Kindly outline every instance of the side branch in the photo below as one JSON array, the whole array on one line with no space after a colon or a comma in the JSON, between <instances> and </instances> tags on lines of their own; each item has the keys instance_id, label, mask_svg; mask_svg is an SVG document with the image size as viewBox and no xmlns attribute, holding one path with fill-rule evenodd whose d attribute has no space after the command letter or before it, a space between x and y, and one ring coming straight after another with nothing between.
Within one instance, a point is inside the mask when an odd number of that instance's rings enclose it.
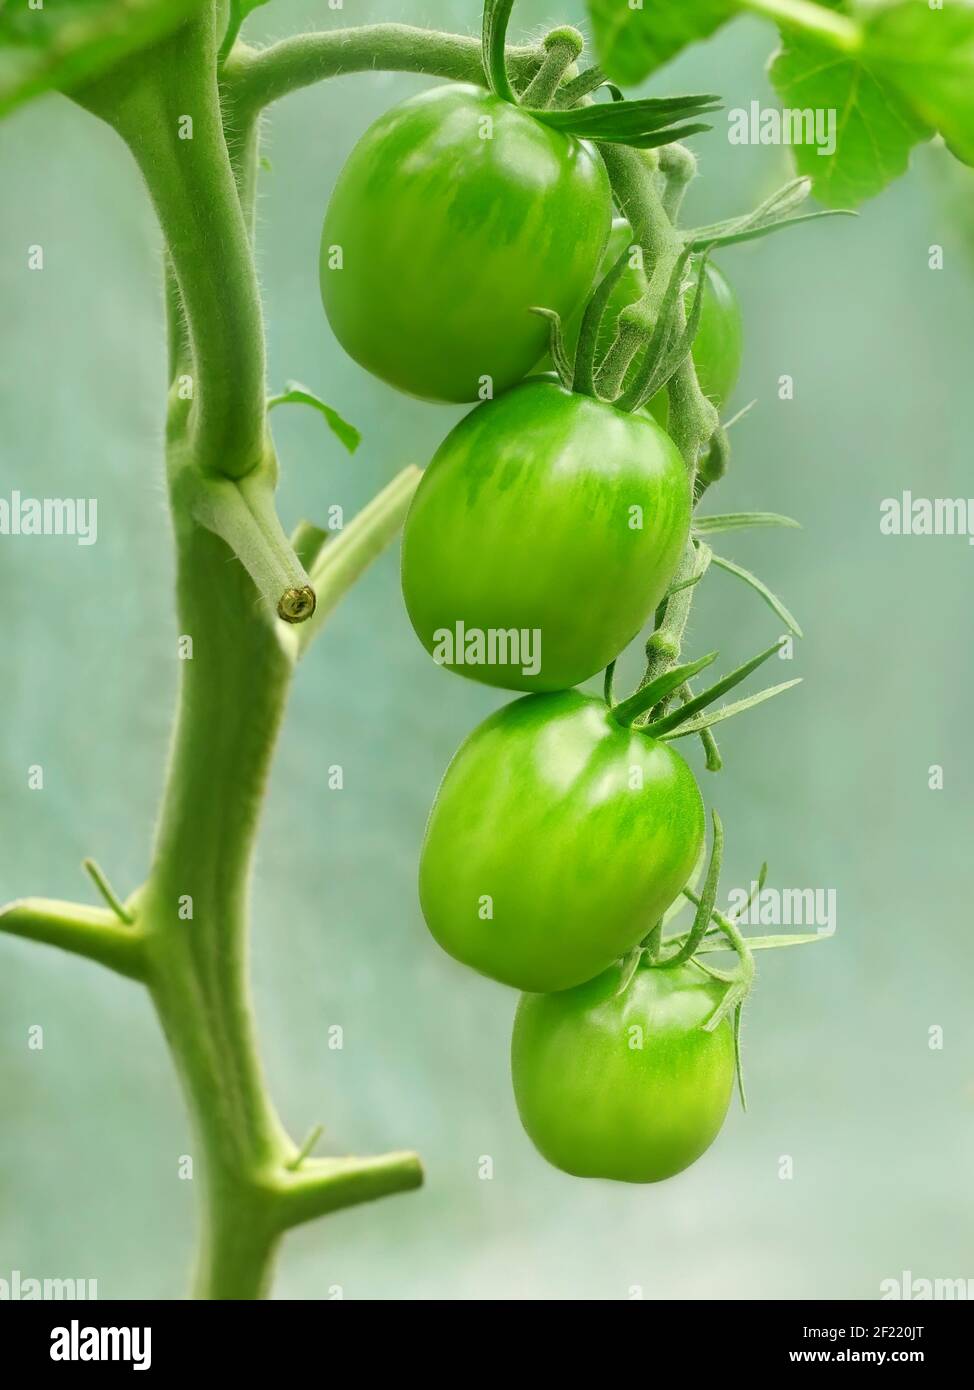
<instances>
[{"instance_id":1,"label":"side branch","mask_svg":"<svg viewBox=\"0 0 974 1390\"><path fill-rule=\"evenodd\" d=\"M371 70L415 72L486 85L480 39L394 23L385 23L291 37L260 51L238 44L226 60L221 79L231 101L241 114L253 114L292 91L336 75ZM540 46L511 46L507 52L508 70L518 84L531 80L545 56Z\"/></svg>"},{"instance_id":2,"label":"side branch","mask_svg":"<svg viewBox=\"0 0 974 1390\"><path fill-rule=\"evenodd\" d=\"M146 976L141 936L135 929L121 925L112 912L79 904L36 898L17 900L0 909L0 932L48 944L98 962L127 977L144 982Z\"/></svg>"},{"instance_id":3,"label":"side branch","mask_svg":"<svg viewBox=\"0 0 974 1390\"><path fill-rule=\"evenodd\" d=\"M238 481L201 474L187 466L177 481L188 512L200 524L224 540L244 566L271 612L288 623L305 623L315 610L316 595L308 576L283 530L274 505L273 481L267 470L261 468Z\"/></svg>"},{"instance_id":4,"label":"side branch","mask_svg":"<svg viewBox=\"0 0 974 1390\"><path fill-rule=\"evenodd\" d=\"M293 1173L286 1170L277 1180L274 1189L281 1228L286 1230L343 1208L418 1188L423 1183L423 1170L418 1156L410 1152L396 1152L371 1158L345 1157L307 1160Z\"/></svg>"},{"instance_id":5,"label":"side branch","mask_svg":"<svg viewBox=\"0 0 974 1390\"><path fill-rule=\"evenodd\" d=\"M336 538L327 542L311 570L311 582L317 597L317 607L313 616L298 632L299 653L303 653L345 593L393 540L402 524L422 475L418 467L411 465L402 471L362 509Z\"/></svg>"}]
</instances>

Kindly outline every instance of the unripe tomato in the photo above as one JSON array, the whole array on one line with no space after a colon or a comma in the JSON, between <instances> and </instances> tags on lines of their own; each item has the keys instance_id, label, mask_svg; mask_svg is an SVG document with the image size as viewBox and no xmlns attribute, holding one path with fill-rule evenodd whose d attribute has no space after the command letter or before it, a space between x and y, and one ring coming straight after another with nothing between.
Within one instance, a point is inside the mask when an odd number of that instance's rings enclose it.
<instances>
[{"instance_id":1,"label":"unripe tomato","mask_svg":"<svg viewBox=\"0 0 974 1390\"><path fill-rule=\"evenodd\" d=\"M691 349L701 390L720 410L729 398L739 375L743 349L742 315L735 294L722 272L708 260L700 323ZM597 361L613 341L619 312L640 297L642 286L637 270L628 267L615 285L606 308L598 341ZM617 218L613 221L611 235L598 275L605 275L632 241L631 227L626 220ZM665 387L649 403L649 408L665 428L668 422L668 396ZM565 325L565 341L570 354L574 353L580 331L582 310ZM687 312L691 309L696 282L696 272L685 298Z\"/></svg>"},{"instance_id":2,"label":"unripe tomato","mask_svg":"<svg viewBox=\"0 0 974 1390\"><path fill-rule=\"evenodd\" d=\"M551 1164L575 1176L605 1178L628 1182L656 1182L672 1176L692 1164L714 1141L725 1119L735 1079L735 1055L732 1024L725 1017L710 1034L702 1028L726 989L692 963L674 969L640 968L620 993L621 969L618 963L594 980L561 994L524 994L517 1009L512 1042L512 1082L522 1124L537 1149Z\"/></svg>"},{"instance_id":3,"label":"unripe tomato","mask_svg":"<svg viewBox=\"0 0 974 1390\"><path fill-rule=\"evenodd\" d=\"M562 990L591 979L639 941L654 925L688 881L704 841L704 812L699 789L687 764L671 746L615 722L603 700L573 692L526 696L502 708L478 727L461 746L445 774L430 815L420 861L420 899L431 934L450 955L497 980L530 992Z\"/></svg>"},{"instance_id":4,"label":"unripe tomato","mask_svg":"<svg viewBox=\"0 0 974 1390\"><path fill-rule=\"evenodd\" d=\"M337 182L324 221L320 268L322 300L333 331L347 352L370 372L404 391L433 400L464 402L481 398L483 378L490 378L496 395L525 377L544 350L549 328L531 307L548 307L569 318L590 290L611 226L611 195L603 162L590 145L548 127L515 106L473 86L450 83L397 104L372 125L353 150Z\"/></svg>"},{"instance_id":5,"label":"unripe tomato","mask_svg":"<svg viewBox=\"0 0 974 1390\"><path fill-rule=\"evenodd\" d=\"M648 414L631 415L586 396L570 393L554 381L533 379L470 412L446 438L423 476L405 523L402 556L403 593L410 618L422 642L441 664L484 683L522 690L557 690L574 686L604 668L640 630L664 594L686 544L691 513L690 487L682 457L669 437Z\"/></svg>"}]
</instances>

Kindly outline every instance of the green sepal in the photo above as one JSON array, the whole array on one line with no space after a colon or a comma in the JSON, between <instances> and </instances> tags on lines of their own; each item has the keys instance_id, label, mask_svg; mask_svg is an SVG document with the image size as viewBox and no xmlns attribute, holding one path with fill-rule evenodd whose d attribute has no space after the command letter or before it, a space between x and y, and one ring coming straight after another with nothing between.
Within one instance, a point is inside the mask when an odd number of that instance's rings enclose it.
<instances>
[{"instance_id":1,"label":"green sepal","mask_svg":"<svg viewBox=\"0 0 974 1390\"><path fill-rule=\"evenodd\" d=\"M702 255L693 303L682 332L674 344L676 313L682 286L682 271L687 259L686 251L677 261L661 306L659 325L664 331L661 340L654 334L643 362L632 383L622 394L616 404L620 409L633 412L642 408L666 385L690 354L700 324L706 279L705 271L709 248Z\"/></svg>"},{"instance_id":2,"label":"green sepal","mask_svg":"<svg viewBox=\"0 0 974 1390\"><path fill-rule=\"evenodd\" d=\"M644 350L642 361L631 383L615 402L617 408L632 413L653 396L658 388L655 384L662 379L662 364L670 349L677 303L683 291L684 274L692 253L689 248L685 248L674 263L659 309L655 325Z\"/></svg>"},{"instance_id":3,"label":"green sepal","mask_svg":"<svg viewBox=\"0 0 974 1390\"><path fill-rule=\"evenodd\" d=\"M789 681L763 690L747 698L722 707L708 714L700 714L674 730L657 736L668 741L698 733L761 703L801 683L801 677Z\"/></svg>"},{"instance_id":4,"label":"green sepal","mask_svg":"<svg viewBox=\"0 0 974 1390\"><path fill-rule=\"evenodd\" d=\"M572 107L584 97L597 90L608 83L605 74L598 66L593 66L564 82L558 87L555 97L556 107L564 109Z\"/></svg>"},{"instance_id":5,"label":"green sepal","mask_svg":"<svg viewBox=\"0 0 974 1390\"><path fill-rule=\"evenodd\" d=\"M753 528L778 527L801 529L801 525L798 521L780 514L765 512L743 512L741 513L715 514L707 516L695 516L693 522L693 530L695 534L701 535Z\"/></svg>"},{"instance_id":6,"label":"green sepal","mask_svg":"<svg viewBox=\"0 0 974 1390\"><path fill-rule=\"evenodd\" d=\"M564 340L561 317L558 312L544 307L532 306L530 312L547 320L549 324L549 353L562 385L570 391L573 387L574 367L568 356Z\"/></svg>"},{"instance_id":7,"label":"green sepal","mask_svg":"<svg viewBox=\"0 0 974 1390\"><path fill-rule=\"evenodd\" d=\"M661 146L713 128L696 120L721 108L717 96L707 94L676 98L625 100L565 109L522 109L550 127L583 139L624 144L643 149Z\"/></svg>"},{"instance_id":8,"label":"green sepal","mask_svg":"<svg viewBox=\"0 0 974 1390\"><path fill-rule=\"evenodd\" d=\"M627 267L630 248L626 247L594 290L586 306L581 323L575 352L574 375L577 390L581 393L595 396L595 363L599 334L607 307L612 293Z\"/></svg>"},{"instance_id":9,"label":"green sepal","mask_svg":"<svg viewBox=\"0 0 974 1390\"><path fill-rule=\"evenodd\" d=\"M660 737L684 725L716 700L742 682L750 674L779 651L785 639L779 639L769 648L748 661L678 709L645 726L643 731L654 737ZM682 679L689 678L687 673Z\"/></svg>"},{"instance_id":10,"label":"green sepal","mask_svg":"<svg viewBox=\"0 0 974 1390\"><path fill-rule=\"evenodd\" d=\"M631 727L634 720L670 695L689 679L715 661L718 653L714 651L695 661L665 672L611 709L612 718L623 727ZM652 732L648 725L643 731Z\"/></svg>"},{"instance_id":11,"label":"green sepal","mask_svg":"<svg viewBox=\"0 0 974 1390\"><path fill-rule=\"evenodd\" d=\"M692 958L707 932L715 906L722 860L724 839L722 824L716 810L712 810L713 836L711 854L706 877L692 926L683 943L671 956L660 959L657 963L662 968L672 968L683 964Z\"/></svg>"},{"instance_id":12,"label":"green sepal","mask_svg":"<svg viewBox=\"0 0 974 1390\"><path fill-rule=\"evenodd\" d=\"M801 638L803 634L800 625L782 601L754 574L738 564L712 552L711 559L712 563L739 578L756 591L782 621L793 635Z\"/></svg>"},{"instance_id":13,"label":"green sepal","mask_svg":"<svg viewBox=\"0 0 974 1390\"><path fill-rule=\"evenodd\" d=\"M834 933L828 932L821 933L783 934L745 938L750 950L773 949L808 944L827 939ZM720 928L715 928L712 938L708 935L697 948L698 953L724 952L733 949L723 937Z\"/></svg>"},{"instance_id":14,"label":"green sepal","mask_svg":"<svg viewBox=\"0 0 974 1390\"><path fill-rule=\"evenodd\" d=\"M708 228L705 236L691 234L690 245L692 250L699 251L708 246L716 247L727 246L757 240L781 229L825 218L840 216L858 217L859 213L849 209L829 209L789 217L739 231L719 232L713 235Z\"/></svg>"}]
</instances>

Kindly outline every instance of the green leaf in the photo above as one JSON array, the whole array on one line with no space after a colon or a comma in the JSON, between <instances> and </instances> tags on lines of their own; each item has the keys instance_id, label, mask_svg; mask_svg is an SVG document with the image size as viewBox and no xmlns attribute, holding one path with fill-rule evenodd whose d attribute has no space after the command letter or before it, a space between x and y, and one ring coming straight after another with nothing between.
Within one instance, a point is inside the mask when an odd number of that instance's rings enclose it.
<instances>
[{"instance_id":1,"label":"green leaf","mask_svg":"<svg viewBox=\"0 0 974 1390\"><path fill-rule=\"evenodd\" d=\"M770 66L770 77L784 107L795 110L835 111L836 148L833 154L820 154L818 145L810 143L791 146L798 171L812 178L816 197L829 208L858 204L882 191L888 184L906 171L912 147L932 136L932 126L917 113L890 78L886 69L870 57L867 47L857 54L844 53L790 29Z\"/></svg>"},{"instance_id":2,"label":"green leaf","mask_svg":"<svg viewBox=\"0 0 974 1390\"><path fill-rule=\"evenodd\" d=\"M104 74L117 62L166 36L188 18L203 0L47 0L43 8L33 9L23 0L15 6L8 0L0 9L0 117L49 90L69 91Z\"/></svg>"},{"instance_id":3,"label":"green leaf","mask_svg":"<svg viewBox=\"0 0 974 1390\"><path fill-rule=\"evenodd\" d=\"M799 677L773 687L767 688L749 697L693 718L673 731L660 735L666 742L697 733L762 703L771 698L800 683L803 678Z\"/></svg>"},{"instance_id":4,"label":"green leaf","mask_svg":"<svg viewBox=\"0 0 974 1390\"><path fill-rule=\"evenodd\" d=\"M947 0L942 9L931 9L926 0L906 0L872 14L866 26L866 49L902 98L927 122L942 134L952 152L966 164L974 164L974 6L964 0Z\"/></svg>"},{"instance_id":5,"label":"green leaf","mask_svg":"<svg viewBox=\"0 0 974 1390\"><path fill-rule=\"evenodd\" d=\"M678 709L643 727L643 731L654 737L660 737L688 721L695 724L693 717L744 680L751 673L779 651L785 639L780 639L767 649L748 661Z\"/></svg>"},{"instance_id":6,"label":"green leaf","mask_svg":"<svg viewBox=\"0 0 974 1390\"><path fill-rule=\"evenodd\" d=\"M780 527L801 529L800 523L792 518L778 514L766 512L715 514L707 516L695 516L693 523L693 529L696 534L710 534L745 529L768 527Z\"/></svg>"},{"instance_id":7,"label":"green leaf","mask_svg":"<svg viewBox=\"0 0 974 1390\"><path fill-rule=\"evenodd\" d=\"M294 403L305 404L317 410L322 414L331 430L350 453L354 453L361 442L361 433L338 413L302 384L294 381L288 381L283 392L267 400L268 409L283 404Z\"/></svg>"},{"instance_id":8,"label":"green leaf","mask_svg":"<svg viewBox=\"0 0 974 1390\"><path fill-rule=\"evenodd\" d=\"M707 38L736 12L732 0L645 0L642 9L632 9L626 0L588 0L588 9L601 66L610 78L625 85L635 85L672 58L690 43Z\"/></svg>"},{"instance_id":9,"label":"green leaf","mask_svg":"<svg viewBox=\"0 0 974 1390\"><path fill-rule=\"evenodd\" d=\"M713 554L712 563L741 579L757 592L781 619L792 634L802 638L803 633L797 621L781 600L758 578L750 571L723 557Z\"/></svg>"}]
</instances>

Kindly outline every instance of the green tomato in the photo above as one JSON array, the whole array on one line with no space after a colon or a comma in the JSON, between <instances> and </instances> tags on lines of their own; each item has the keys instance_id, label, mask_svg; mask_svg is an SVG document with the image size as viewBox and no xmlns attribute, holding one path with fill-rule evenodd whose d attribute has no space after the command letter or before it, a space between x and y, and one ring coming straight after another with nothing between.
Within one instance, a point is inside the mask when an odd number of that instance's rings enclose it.
<instances>
[{"instance_id":1,"label":"green tomato","mask_svg":"<svg viewBox=\"0 0 974 1390\"><path fill-rule=\"evenodd\" d=\"M462 744L446 772L430 814L420 861L420 899L427 924L436 941L453 957L498 981L529 991L561 991L593 978L639 941L653 927L689 879L704 841L704 809L692 771L671 745L616 723L603 700L570 691L520 698L489 717Z\"/></svg>"},{"instance_id":2,"label":"green tomato","mask_svg":"<svg viewBox=\"0 0 974 1390\"><path fill-rule=\"evenodd\" d=\"M730 396L739 375L743 348L741 311L736 296L725 277L712 263L708 261L700 322L691 352L702 391L720 410ZM612 292L604 315L598 340L597 362L613 341L619 312L639 297L644 286L636 268L626 268ZM631 229L626 219L615 219L599 273L600 277L607 273L632 241ZM649 408L665 429L668 423L668 395L665 387L649 402ZM574 353L580 331L582 310L566 324L565 339L570 355ZM697 273L685 297L687 312L691 309Z\"/></svg>"},{"instance_id":3,"label":"green tomato","mask_svg":"<svg viewBox=\"0 0 974 1390\"><path fill-rule=\"evenodd\" d=\"M529 310L540 305L569 318L590 291L611 225L611 195L603 163L590 145L548 127L515 106L473 86L451 84L427 91L392 108L370 127L352 152L338 180L324 220L320 263L321 295L331 327L347 352L370 372L402 390L432 400L466 402L483 397L483 378L489 378L495 395L522 379L543 353L549 325Z\"/></svg>"},{"instance_id":4,"label":"green tomato","mask_svg":"<svg viewBox=\"0 0 974 1390\"><path fill-rule=\"evenodd\" d=\"M575 1176L605 1178L628 1182L656 1182L688 1168L712 1143L724 1122L735 1079L735 1053L732 1024L726 1018L709 1034L702 1028L726 989L693 964L670 969L641 967L624 990L618 963L597 978L565 993L523 996L517 1009L512 1042L512 1082L522 1124L537 1149L553 1165Z\"/></svg>"},{"instance_id":5,"label":"green tomato","mask_svg":"<svg viewBox=\"0 0 974 1390\"><path fill-rule=\"evenodd\" d=\"M558 690L574 686L604 668L640 630L664 594L686 544L692 510L684 460L668 436L650 416L626 414L603 402L567 391L556 382L533 379L474 409L447 436L421 480L404 527L402 558L403 593L410 618L422 642L441 664L485 683L520 690Z\"/></svg>"}]
</instances>

